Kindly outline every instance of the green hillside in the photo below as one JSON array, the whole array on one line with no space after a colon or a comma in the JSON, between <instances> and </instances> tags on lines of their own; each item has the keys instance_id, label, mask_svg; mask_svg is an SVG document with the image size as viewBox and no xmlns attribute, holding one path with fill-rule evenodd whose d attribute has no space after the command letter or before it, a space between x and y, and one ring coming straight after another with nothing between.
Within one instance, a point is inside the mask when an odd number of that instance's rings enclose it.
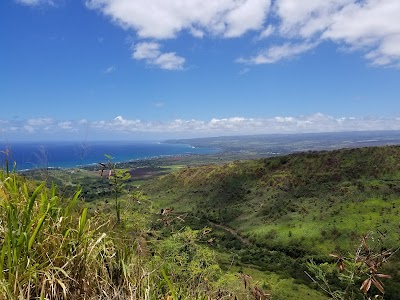
<instances>
[{"instance_id":1,"label":"green hillside","mask_svg":"<svg viewBox=\"0 0 400 300\"><path fill-rule=\"evenodd\" d=\"M400 244L400 146L395 146L365 148L301 153L278 157L246 161L237 161L224 165L208 165L200 167L188 167L146 183L142 188L159 208L171 208L176 215L185 215L188 223L195 227L207 224L214 228L214 241L212 246L219 251L233 253L236 257L238 266L250 265L256 269L267 272L274 272L302 283L312 282L305 274L307 260L313 258L320 262L329 260L328 255L333 252L345 255L356 249L361 237L370 232L374 233L375 241L382 241L379 247L396 249ZM391 257L392 273L393 278L386 283L386 299L397 299L400 294L398 269L399 255Z\"/></svg>"},{"instance_id":2,"label":"green hillside","mask_svg":"<svg viewBox=\"0 0 400 300\"><path fill-rule=\"evenodd\" d=\"M183 227L178 231L163 234L150 225L159 223L150 206L146 205L139 209L126 200L127 193L121 191L116 199L122 209L117 213L97 210L90 212L79 189L71 199L60 195L54 185L48 188L44 182L39 183L23 177L6 169L0 173L0 299L14 300L19 299L132 299L167 300L190 299L261 299L256 295L261 295L265 299L270 299L269 295L255 282L244 286L237 271L224 271L220 268L214 251L204 245L205 232ZM138 195L137 200L147 204L145 197Z\"/></svg>"},{"instance_id":3,"label":"green hillside","mask_svg":"<svg viewBox=\"0 0 400 300\"><path fill-rule=\"evenodd\" d=\"M400 234L400 145L318 152L306 152L277 157L198 166L182 166L156 165L117 169L117 165L106 163L111 172L95 170L40 170L19 175L6 168L0 172L0 265L3 271L0 277L0 299L206 299L325 300L330 298L343 300L376 298L390 300L399 299L400 291Z\"/></svg>"}]
</instances>

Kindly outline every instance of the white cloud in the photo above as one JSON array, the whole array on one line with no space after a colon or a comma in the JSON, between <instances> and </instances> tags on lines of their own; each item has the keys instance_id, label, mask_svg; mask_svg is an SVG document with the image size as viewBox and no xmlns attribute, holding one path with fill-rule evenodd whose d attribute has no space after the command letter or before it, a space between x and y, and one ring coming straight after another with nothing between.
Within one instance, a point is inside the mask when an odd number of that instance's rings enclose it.
<instances>
[{"instance_id":1,"label":"white cloud","mask_svg":"<svg viewBox=\"0 0 400 300\"><path fill-rule=\"evenodd\" d=\"M212 35L217 35L229 37L237 37L251 30L257 30L261 28L269 10L271 0L224 0L214 1L192 0L153 0L150 2L146 0L87 0L86 4L88 8L99 10L105 15L124 28L129 28L135 30L140 38L164 39L176 37L178 33L185 30L197 37L204 34L206 32Z\"/></svg>"},{"instance_id":2,"label":"white cloud","mask_svg":"<svg viewBox=\"0 0 400 300\"><path fill-rule=\"evenodd\" d=\"M224 33L224 37L240 37L245 33L250 30L257 30L261 29L266 18L266 13L269 9L270 4L270 0L248 0L246 1L236 1L235 8L227 12L225 19L226 24L226 30Z\"/></svg>"},{"instance_id":3,"label":"white cloud","mask_svg":"<svg viewBox=\"0 0 400 300\"><path fill-rule=\"evenodd\" d=\"M157 58L160 54L160 44L159 44L155 42L142 42L144 43L139 43L134 46L134 51L132 55L133 58L138 60L145 59L149 59L153 60Z\"/></svg>"},{"instance_id":4,"label":"white cloud","mask_svg":"<svg viewBox=\"0 0 400 300\"><path fill-rule=\"evenodd\" d=\"M90 123L90 127L96 128L101 130L112 131L135 131L137 130L135 129L140 127L141 121L139 120L128 120L122 117L123 116L118 116L113 119L114 120L108 121L98 121L92 122Z\"/></svg>"},{"instance_id":5,"label":"white cloud","mask_svg":"<svg viewBox=\"0 0 400 300\"><path fill-rule=\"evenodd\" d=\"M35 132L35 128L31 126L27 125L24 125L23 127L24 131L25 129L27 133L33 133ZM14 126L13 128L15 128Z\"/></svg>"},{"instance_id":6,"label":"white cloud","mask_svg":"<svg viewBox=\"0 0 400 300\"><path fill-rule=\"evenodd\" d=\"M367 1L349 4L333 16L332 20L332 24L324 33L321 37L338 42L342 42L353 49L360 49L366 51L365 57L374 65L391 66L391 65L398 66L400 58L400 23L397 21L400 14L400 1L394 0L379 1L375 0Z\"/></svg>"},{"instance_id":7,"label":"white cloud","mask_svg":"<svg viewBox=\"0 0 400 300\"><path fill-rule=\"evenodd\" d=\"M400 0L387 0L383 1L375 0L307 0L300 1L293 0L275 0L272 10L275 18L279 21L275 24L265 25L265 29L258 35L258 41L267 38L273 33L284 41L279 45L272 45L262 50L258 54L236 60L243 63L262 64L274 63L281 60L298 56L309 51L318 44L328 41L335 43L339 49L346 49L352 51L359 51L373 65L379 66L400 67L400 23L398 19L400 12Z\"/></svg>"},{"instance_id":8,"label":"white cloud","mask_svg":"<svg viewBox=\"0 0 400 300\"><path fill-rule=\"evenodd\" d=\"M183 69L183 66L185 62L185 58L178 56L173 52L168 52L170 53L165 53L159 55L155 60L150 63L152 63L159 66L163 69L170 70L179 70Z\"/></svg>"},{"instance_id":9,"label":"white cloud","mask_svg":"<svg viewBox=\"0 0 400 300\"><path fill-rule=\"evenodd\" d=\"M197 38L203 38L205 35L204 31L201 31L203 30L197 28L191 27L189 30L189 31L192 35L193 36Z\"/></svg>"},{"instance_id":10,"label":"white cloud","mask_svg":"<svg viewBox=\"0 0 400 300\"><path fill-rule=\"evenodd\" d=\"M14 0L18 3L29 6L49 5L55 5L54 1L50 0Z\"/></svg>"},{"instance_id":11,"label":"white cloud","mask_svg":"<svg viewBox=\"0 0 400 300\"><path fill-rule=\"evenodd\" d=\"M311 40L315 42L332 41L340 47L344 46L353 51L357 50L364 54L365 58L373 64L383 66L398 66L400 59L400 24L397 19L400 14L400 0L387 0L383 1L375 0L307 0L303 1L287 0L276 0L275 11L281 22L279 29L281 37L289 39L300 39L307 43Z\"/></svg>"},{"instance_id":12,"label":"white cloud","mask_svg":"<svg viewBox=\"0 0 400 300\"><path fill-rule=\"evenodd\" d=\"M265 29L262 30L257 39L260 40L265 39L269 37L274 33L275 29L276 28L272 25L268 25Z\"/></svg>"},{"instance_id":13,"label":"white cloud","mask_svg":"<svg viewBox=\"0 0 400 300\"><path fill-rule=\"evenodd\" d=\"M278 46L273 46L269 48L263 50L255 56L247 58L240 58L236 61L240 63L255 64L268 64L275 63L284 59L289 59L309 51L317 46L317 43L313 43L295 44L286 43Z\"/></svg>"},{"instance_id":14,"label":"white cloud","mask_svg":"<svg viewBox=\"0 0 400 300\"><path fill-rule=\"evenodd\" d=\"M125 30L133 31L137 36L136 47L156 45L153 54L149 49L143 54L136 48L134 53L135 59L142 59L154 66L169 70L182 69L186 59L178 55L174 51L161 53L160 40L179 38L180 34L187 33L196 38L239 38L249 33L255 35L253 40L264 43L269 39L268 47L253 53L243 53L243 58L236 61L257 64L273 63L304 54L316 45L325 42L332 42L339 48L359 52L371 65L389 67L400 67L400 4L400 0L233 0L222 0L214 1L192 0L85 0L86 7L100 12ZM30 6L47 5L55 5L59 0L14 0L18 3Z\"/></svg>"},{"instance_id":15,"label":"white cloud","mask_svg":"<svg viewBox=\"0 0 400 300\"><path fill-rule=\"evenodd\" d=\"M42 126L46 126L51 124L54 123L54 120L50 118L35 118L33 119L29 119L26 121L27 125L32 126L38 126L38 127Z\"/></svg>"},{"instance_id":16,"label":"white cloud","mask_svg":"<svg viewBox=\"0 0 400 300\"><path fill-rule=\"evenodd\" d=\"M62 122L58 122L58 126L62 129L67 130L71 130L75 129L73 127L74 124L70 121L60 121Z\"/></svg>"},{"instance_id":17,"label":"white cloud","mask_svg":"<svg viewBox=\"0 0 400 300\"><path fill-rule=\"evenodd\" d=\"M156 136L165 138L181 136L206 136L250 134L293 133L326 132L382 130L400 130L400 118L354 117L335 117L319 113L301 116L279 116L267 118L247 118L243 117L213 118L209 120L183 119L176 119L162 122L158 121L147 121L136 119L128 119L122 116L118 116L111 120L101 120L97 121L79 120L75 121L70 120L39 119L22 121L8 120L0 120L1 130L5 134L12 133L13 137L20 136L25 138L34 137L43 139L50 138L60 138L66 136L75 137L77 132L89 132L89 134L103 139L120 137L133 138L137 136Z\"/></svg>"},{"instance_id":18,"label":"white cloud","mask_svg":"<svg viewBox=\"0 0 400 300\"><path fill-rule=\"evenodd\" d=\"M193 136L201 136L243 134L293 133L314 132L350 131L371 130L400 130L400 119L390 118L375 118L335 117L319 113L303 116L280 116L269 118L247 118L241 117L219 118L213 118L210 120L199 120L193 119L187 120L181 119L177 119L167 122L153 122L138 120L128 120L120 116L110 121L104 121L92 124L103 130L123 132L127 134L142 132L150 134L161 133L165 135L190 134Z\"/></svg>"},{"instance_id":19,"label":"white cloud","mask_svg":"<svg viewBox=\"0 0 400 300\"><path fill-rule=\"evenodd\" d=\"M305 0L301 1L293 0L277 0L275 3L274 10L280 21L279 31L283 36L309 38L313 36L313 35L326 29L331 23L332 18L339 12L342 7L353 2L353 0Z\"/></svg>"},{"instance_id":20,"label":"white cloud","mask_svg":"<svg viewBox=\"0 0 400 300\"><path fill-rule=\"evenodd\" d=\"M133 49L132 57L137 60L145 60L148 64L157 66L162 69L171 70L182 70L184 66L185 62L185 58L179 56L174 52L168 52L164 53L160 51L161 46L159 43L153 42L142 42L135 45Z\"/></svg>"},{"instance_id":21,"label":"white cloud","mask_svg":"<svg viewBox=\"0 0 400 300\"><path fill-rule=\"evenodd\" d=\"M214 1L192 0L154 0L150 2L146 0L86 0L87 8L98 10L125 29L135 31L141 40L146 39L159 40L175 38L183 31L190 33L194 38L202 38L206 36L229 38L237 38L250 31L256 31L262 28L269 11L271 0L224 0ZM160 53L161 44L154 42L141 41L135 45L133 56L137 60L144 59L148 64L168 70L182 70L186 59L173 52Z\"/></svg>"}]
</instances>

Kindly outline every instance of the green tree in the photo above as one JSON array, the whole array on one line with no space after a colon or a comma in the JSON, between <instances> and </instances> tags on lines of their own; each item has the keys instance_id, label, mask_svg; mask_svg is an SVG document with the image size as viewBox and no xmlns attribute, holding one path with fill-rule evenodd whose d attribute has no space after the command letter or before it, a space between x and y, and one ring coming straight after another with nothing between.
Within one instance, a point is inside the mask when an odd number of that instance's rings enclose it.
<instances>
[{"instance_id":1,"label":"green tree","mask_svg":"<svg viewBox=\"0 0 400 300\"><path fill-rule=\"evenodd\" d=\"M112 162L113 158L111 156L106 154L105 156L108 160L106 165L109 169L108 178L110 181L114 195L115 203L115 208L117 220L117 223L120 223L121 219L121 205L120 201L119 196L122 192L125 185L126 181L130 179L131 177L130 173L126 170L116 168L116 164Z\"/></svg>"}]
</instances>

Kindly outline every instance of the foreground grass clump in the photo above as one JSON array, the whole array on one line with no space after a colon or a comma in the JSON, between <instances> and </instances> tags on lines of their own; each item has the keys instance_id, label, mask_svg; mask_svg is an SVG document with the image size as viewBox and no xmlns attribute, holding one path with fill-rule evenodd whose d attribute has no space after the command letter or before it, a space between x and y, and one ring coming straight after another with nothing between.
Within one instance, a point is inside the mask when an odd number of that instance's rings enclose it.
<instances>
[{"instance_id":1,"label":"foreground grass clump","mask_svg":"<svg viewBox=\"0 0 400 300\"><path fill-rule=\"evenodd\" d=\"M114 216L98 213L90 216L81 199L79 190L72 198L64 199L59 197L54 186L47 188L44 183L38 184L28 181L14 173L10 174L0 172L0 299L204 299L208 297L215 299L251 299L251 291L238 286L239 279L232 274L223 274L211 250L197 243L198 239L202 232L185 228L162 239L154 232L147 236L148 231L146 222L138 223L123 217L123 221L117 222ZM158 236L151 241L149 235Z\"/></svg>"},{"instance_id":2,"label":"foreground grass clump","mask_svg":"<svg viewBox=\"0 0 400 300\"><path fill-rule=\"evenodd\" d=\"M43 184L32 188L30 183L23 180L14 174L7 176L0 172L0 217L2 221L0 228L1 244L0 265L2 269L0 276L0 297L12 299L17 298L25 299L38 298L56 299L67 298L71 299L88 298L97 295L111 298L115 295L120 295L128 292L131 287L130 274L122 271L127 264L135 263L132 249L120 248L117 242L105 233L109 224L96 217L88 218L87 209L83 208L78 214L77 209L80 191L76 193L73 198L61 204L61 199L57 196L55 187L48 189Z\"/></svg>"}]
</instances>

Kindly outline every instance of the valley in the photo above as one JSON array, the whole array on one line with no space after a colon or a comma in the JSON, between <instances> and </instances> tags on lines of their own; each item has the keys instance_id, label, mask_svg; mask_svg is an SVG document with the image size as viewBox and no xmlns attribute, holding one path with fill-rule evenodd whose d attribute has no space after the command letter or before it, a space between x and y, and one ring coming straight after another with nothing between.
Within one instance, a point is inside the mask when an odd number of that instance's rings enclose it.
<instances>
[{"instance_id":1,"label":"valley","mask_svg":"<svg viewBox=\"0 0 400 300\"><path fill-rule=\"evenodd\" d=\"M147 218L153 228L166 237L187 227L201 231L208 227L204 244L216 253L218 262L223 270L251 276L255 282L273 295L273 299L326 299L327 295L310 279L310 261L320 265L335 264L335 259L329 256L333 253L350 257L354 256L363 237L368 236L372 248L398 250L400 242L400 145L341 149L326 151L309 151L255 159L230 160L232 153L205 156L190 156L159 158L116 165L118 169L128 171L132 176L126 180L120 196L124 209L132 210ZM24 174L29 178L56 183L62 195L71 196L78 185L82 187L83 198L92 215L99 211L113 213L113 189L106 178L99 176L97 166L83 169L59 170L47 170L47 175L39 170ZM384 280L385 299L396 299L400 292L400 255L395 251L381 271L393 278ZM332 283L332 288L343 288L333 268L326 272ZM361 286L362 280L362 276L353 283L356 291ZM165 216L158 215L164 208L172 212ZM372 291L378 294L379 290L373 287Z\"/></svg>"}]
</instances>

